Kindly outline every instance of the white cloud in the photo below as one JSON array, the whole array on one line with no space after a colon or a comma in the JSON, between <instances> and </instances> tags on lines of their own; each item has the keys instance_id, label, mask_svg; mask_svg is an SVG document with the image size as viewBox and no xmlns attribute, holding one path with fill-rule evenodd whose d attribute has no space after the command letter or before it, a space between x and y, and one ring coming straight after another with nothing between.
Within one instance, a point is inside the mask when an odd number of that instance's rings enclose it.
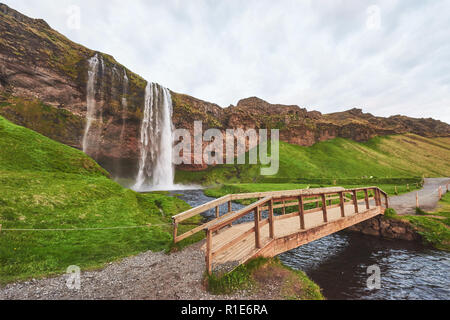
<instances>
[{"instance_id":1,"label":"white cloud","mask_svg":"<svg viewBox=\"0 0 450 320\"><path fill-rule=\"evenodd\" d=\"M325 112L333 112L357 106L376 115L404 114L417 117L433 117L450 123L450 1L435 1L386 0L376 1L296 1L230 0L224 1L200 0L148 1L144 0L120 1L83 0L61 1L3 0L6 4L30 16L44 19L54 28L73 40L93 49L111 54L121 63L149 80L158 82L174 90L226 106L248 96L257 96L274 103L296 104ZM81 30L68 29L66 10L72 4L81 8ZM380 27L368 28L368 10L370 6L378 6L380 14Z\"/></svg>"}]
</instances>

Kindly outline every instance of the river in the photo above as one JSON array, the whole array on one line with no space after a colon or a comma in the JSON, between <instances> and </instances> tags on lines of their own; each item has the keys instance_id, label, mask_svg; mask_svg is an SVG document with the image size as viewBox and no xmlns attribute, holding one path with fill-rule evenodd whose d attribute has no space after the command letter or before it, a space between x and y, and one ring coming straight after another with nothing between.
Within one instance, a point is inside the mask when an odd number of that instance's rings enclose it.
<instances>
[{"instance_id":1,"label":"river","mask_svg":"<svg viewBox=\"0 0 450 320\"><path fill-rule=\"evenodd\" d=\"M304 271L307 275L323 289L323 293L326 298L332 300L394 300L410 300L414 299L437 300L446 300L450 298L450 253L427 248L419 244L405 241L392 241L343 231L329 236L282 254L278 257L284 264L293 268ZM204 195L203 190L187 190L172 192L193 206L197 206L214 199ZM367 272L368 266L379 266L381 273L381 289L368 290L367 281L370 276ZM233 203L233 210L240 209L242 205ZM206 216L213 217L215 213L211 210Z\"/></svg>"}]
</instances>

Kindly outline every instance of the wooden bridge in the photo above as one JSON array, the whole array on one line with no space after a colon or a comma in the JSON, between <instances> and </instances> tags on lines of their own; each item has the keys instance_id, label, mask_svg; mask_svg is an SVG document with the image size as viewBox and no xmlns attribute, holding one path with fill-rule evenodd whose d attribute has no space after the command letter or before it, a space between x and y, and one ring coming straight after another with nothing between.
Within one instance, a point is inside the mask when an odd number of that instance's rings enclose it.
<instances>
[{"instance_id":1,"label":"wooden bridge","mask_svg":"<svg viewBox=\"0 0 450 320\"><path fill-rule=\"evenodd\" d=\"M231 269L253 258L261 256L272 257L347 228L384 213L385 208L389 208L388 195L378 187L351 189L336 187L330 188L240 194L228 195L177 215L173 217L174 231L174 243L179 242L201 231L206 231L206 243L203 247L205 253L207 270L210 274L214 271ZM201 225L182 235L178 235L178 225L188 219L215 208L215 219ZM255 202L235 212L232 211L232 201L254 199Z\"/></svg>"}]
</instances>

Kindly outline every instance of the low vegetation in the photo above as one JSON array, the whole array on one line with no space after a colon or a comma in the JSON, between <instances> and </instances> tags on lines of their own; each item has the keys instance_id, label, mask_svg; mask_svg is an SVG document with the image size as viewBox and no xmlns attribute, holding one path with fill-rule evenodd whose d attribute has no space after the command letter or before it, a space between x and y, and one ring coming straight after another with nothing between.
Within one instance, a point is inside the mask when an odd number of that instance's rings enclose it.
<instances>
[{"instance_id":1,"label":"low vegetation","mask_svg":"<svg viewBox=\"0 0 450 320\"><path fill-rule=\"evenodd\" d=\"M450 193L446 193L440 202L436 211L430 213L417 208L417 215L401 216L397 215L393 209L388 209L386 212L385 217L392 219L399 219L407 221L414 225L426 244L442 250L450 251Z\"/></svg>"},{"instance_id":2,"label":"low vegetation","mask_svg":"<svg viewBox=\"0 0 450 320\"><path fill-rule=\"evenodd\" d=\"M84 269L101 267L106 263L148 250L160 251L172 249L172 237L171 216L190 207L179 199L160 194L140 194L122 187L110 179L107 172L82 152L51 140L28 129L15 125L0 116L0 223L2 227L0 234L0 284L65 272L66 268L71 265L76 265ZM182 246L199 240L200 235L184 241ZM181 232L189 230L193 225L181 225ZM188 223L196 223L195 218Z\"/></svg>"},{"instance_id":3,"label":"low vegetation","mask_svg":"<svg viewBox=\"0 0 450 320\"><path fill-rule=\"evenodd\" d=\"M324 300L319 287L306 276L303 272L292 269L284 265L276 258L269 259L263 258L258 258L252 260L245 264L240 266L233 271L219 276L214 274L207 277L208 290L214 294L231 294L235 292L244 290L252 294L258 295L260 293L267 299L311 300Z\"/></svg>"}]
</instances>

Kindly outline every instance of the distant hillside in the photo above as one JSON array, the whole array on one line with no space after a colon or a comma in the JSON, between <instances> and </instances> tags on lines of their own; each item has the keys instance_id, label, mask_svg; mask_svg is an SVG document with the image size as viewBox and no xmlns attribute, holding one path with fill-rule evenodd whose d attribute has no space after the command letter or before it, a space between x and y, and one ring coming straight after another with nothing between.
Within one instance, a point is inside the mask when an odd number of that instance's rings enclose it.
<instances>
[{"instance_id":1,"label":"distant hillside","mask_svg":"<svg viewBox=\"0 0 450 320\"><path fill-rule=\"evenodd\" d=\"M426 138L412 134L405 134L372 138L367 142L360 143L348 139L338 138L318 143L309 147L300 146L284 143L280 143L280 169L277 175L273 177L260 177L259 165L253 166L248 165L234 166L219 166L200 172L189 172L177 171L177 178L178 182L198 182L206 184L248 182L282 182L311 181L323 179L327 181L340 180L353 180L356 184L359 180L363 180L370 184L370 178L399 178L427 176L431 177L450 176L450 137L444 138Z\"/></svg>"},{"instance_id":2,"label":"distant hillside","mask_svg":"<svg viewBox=\"0 0 450 320\"><path fill-rule=\"evenodd\" d=\"M87 106L86 102L89 61L96 54L100 61L95 73L95 102L97 110L92 128L96 132L95 152L88 153L115 176L124 170L133 177L138 166L140 131L143 114L146 80L124 67L109 55L91 50L68 39L53 29L43 20L30 18L0 3L0 114L14 123L30 128L52 139L80 149L86 122ZM364 113L359 109L325 115L295 105L287 106L269 103L256 97L240 100L237 105L226 108L183 94L171 92L173 103L173 122L176 128L184 128L193 131L194 121L203 121L205 130L211 128L225 129L242 128L246 129L255 128L280 129L281 140L287 143L300 146L311 146L318 142L339 138L347 138L356 141L367 141L377 136L411 133L425 137L450 137L450 125L434 119L416 119L403 116L395 116L387 118L377 117ZM206 170L206 165L180 167L185 170Z\"/></svg>"}]
</instances>

